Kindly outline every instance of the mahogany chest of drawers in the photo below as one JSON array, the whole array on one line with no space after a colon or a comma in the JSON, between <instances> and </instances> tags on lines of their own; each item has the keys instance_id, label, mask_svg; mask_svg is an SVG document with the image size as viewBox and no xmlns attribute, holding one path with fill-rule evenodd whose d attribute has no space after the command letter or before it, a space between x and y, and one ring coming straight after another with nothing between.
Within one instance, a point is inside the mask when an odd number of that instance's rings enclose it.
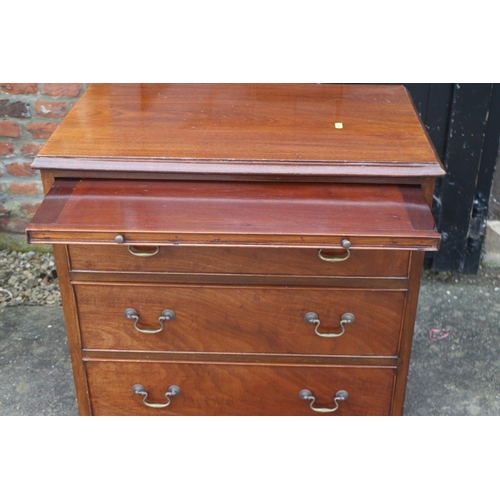
<instances>
[{"instance_id":1,"label":"mahogany chest of drawers","mask_svg":"<svg viewBox=\"0 0 500 500\"><path fill-rule=\"evenodd\" d=\"M398 415L402 412L424 251L437 250L440 241L430 210L435 178L444 172L403 86L356 85L128 85L91 85L36 158L33 165L41 171L46 197L26 231L30 243L52 243L58 270L79 408L81 415Z\"/></svg>"}]
</instances>

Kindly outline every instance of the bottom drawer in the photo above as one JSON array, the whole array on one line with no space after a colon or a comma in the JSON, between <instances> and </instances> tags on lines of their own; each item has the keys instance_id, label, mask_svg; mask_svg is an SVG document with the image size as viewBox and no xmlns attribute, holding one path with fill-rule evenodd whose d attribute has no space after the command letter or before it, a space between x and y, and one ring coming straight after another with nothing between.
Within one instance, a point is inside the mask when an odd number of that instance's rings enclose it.
<instances>
[{"instance_id":1,"label":"bottom drawer","mask_svg":"<svg viewBox=\"0 0 500 500\"><path fill-rule=\"evenodd\" d=\"M134 361L101 361L87 360L86 366L94 415L327 415L389 415L395 370L388 367L357 367L258 365L245 365L214 363L194 363ZM180 387L180 394L169 396L170 404L166 407L148 407L144 402L161 405L167 403L166 393L172 385ZM305 389L316 399L300 399L299 392ZM317 412L310 408L333 409L339 403L335 412ZM344 400L341 392L338 402L334 399L339 391L347 391L348 397ZM141 385L145 389L136 394L133 390L134 385Z\"/></svg>"}]
</instances>

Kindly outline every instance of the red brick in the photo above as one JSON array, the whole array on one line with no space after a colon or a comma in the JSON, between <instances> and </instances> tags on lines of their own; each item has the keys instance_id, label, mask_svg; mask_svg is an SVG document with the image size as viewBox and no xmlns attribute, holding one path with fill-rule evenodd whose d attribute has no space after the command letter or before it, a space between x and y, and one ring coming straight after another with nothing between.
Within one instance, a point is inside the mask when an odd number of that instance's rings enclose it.
<instances>
[{"instance_id":1,"label":"red brick","mask_svg":"<svg viewBox=\"0 0 500 500\"><path fill-rule=\"evenodd\" d=\"M20 163L17 162L6 165L7 171L12 175L20 177L31 177L34 173L31 168L30 163Z\"/></svg>"},{"instance_id":2,"label":"red brick","mask_svg":"<svg viewBox=\"0 0 500 500\"><path fill-rule=\"evenodd\" d=\"M0 116L7 116L21 118L27 118L31 117L31 113L29 103L14 99L0 99Z\"/></svg>"},{"instance_id":3,"label":"red brick","mask_svg":"<svg viewBox=\"0 0 500 500\"><path fill-rule=\"evenodd\" d=\"M29 195L34 195L38 194L38 189L36 183L20 183L12 182L9 186L9 191L11 194L24 195L31 196Z\"/></svg>"},{"instance_id":4,"label":"red brick","mask_svg":"<svg viewBox=\"0 0 500 500\"><path fill-rule=\"evenodd\" d=\"M48 83L43 85L43 94L51 96L64 96L75 97L79 95L80 91L80 83L61 84L55 83L48 84Z\"/></svg>"},{"instance_id":5,"label":"red brick","mask_svg":"<svg viewBox=\"0 0 500 500\"><path fill-rule=\"evenodd\" d=\"M59 124L53 123L30 123L27 127L28 130L35 139L45 139L49 138L56 129Z\"/></svg>"},{"instance_id":6,"label":"red brick","mask_svg":"<svg viewBox=\"0 0 500 500\"><path fill-rule=\"evenodd\" d=\"M28 221L22 219L16 218L9 218L1 221L1 226L2 230L14 233L24 233L26 228L28 224Z\"/></svg>"},{"instance_id":7,"label":"red brick","mask_svg":"<svg viewBox=\"0 0 500 500\"><path fill-rule=\"evenodd\" d=\"M0 123L0 136L15 138L20 137L20 129L18 125L13 122L9 121L3 121L1 122Z\"/></svg>"},{"instance_id":8,"label":"red brick","mask_svg":"<svg viewBox=\"0 0 500 500\"><path fill-rule=\"evenodd\" d=\"M21 148L21 151L24 155L29 156L36 156L43 146L45 144L37 144L29 143L31 144L27 144Z\"/></svg>"},{"instance_id":9,"label":"red brick","mask_svg":"<svg viewBox=\"0 0 500 500\"><path fill-rule=\"evenodd\" d=\"M36 93L38 90L38 84L34 83L0 83L0 88L4 91L8 93L15 94L25 94Z\"/></svg>"},{"instance_id":10,"label":"red brick","mask_svg":"<svg viewBox=\"0 0 500 500\"><path fill-rule=\"evenodd\" d=\"M37 101L35 105L35 110L38 115L49 118L61 118L65 116L68 112L69 108L67 102L47 101Z\"/></svg>"},{"instance_id":11,"label":"red brick","mask_svg":"<svg viewBox=\"0 0 500 500\"><path fill-rule=\"evenodd\" d=\"M0 156L9 156L13 154L14 152L14 146L12 142L0 142Z\"/></svg>"},{"instance_id":12,"label":"red brick","mask_svg":"<svg viewBox=\"0 0 500 500\"><path fill-rule=\"evenodd\" d=\"M20 213L23 217L30 218L32 217L38 208L40 204L41 203L23 203L25 204L20 205Z\"/></svg>"}]
</instances>

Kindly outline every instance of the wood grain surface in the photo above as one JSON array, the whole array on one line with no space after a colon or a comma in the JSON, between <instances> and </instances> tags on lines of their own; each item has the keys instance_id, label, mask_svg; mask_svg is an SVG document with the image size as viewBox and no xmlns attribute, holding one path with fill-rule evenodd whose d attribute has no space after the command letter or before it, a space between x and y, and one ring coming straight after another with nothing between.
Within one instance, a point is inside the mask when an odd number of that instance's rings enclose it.
<instances>
[{"instance_id":1,"label":"wood grain surface","mask_svg":"<svg viewBox=\"0 0 500 500\"><path fill-rule=\"evenodd\" d=\"M401 86L385 85L249 84L190 84L95 84L90 86L43 148L34 163L35 167L74 168L64 159L88 161L87 166L79 165L80 169L99 169L99 164L92 166L91 161L97 159L100 163L100 169L124 171L141 167L138 162L143 159L142 171L222 172L224 163L244 173L294 172L295 167L306 167L314 175L315 168L330 165L347 171L356 165L363 167L366 175L370 175L370 165L388 170L405 165L409 175L443 175L438 158L420 123L407 91Z\"/></svg>"},{"instance_id":2,"label":"wood grain surface","mask_svg":"<svg viewBox=\"0 0 500 500\"><path fill-rule=\"evenodd\" d=\"M341 367L250 365L207 363L139 362L104 362L87 360L86 364L94 415L275 415L279 416L290 415L306 416L389 415L394 372L392 368ZM349 398L340 404L336 412L322 415L311 410L308 401L301 400L297 394L303 389L309 389L316 397L316 406L332 408L334 395L340 390L349 392ZM182 392L173 398L170 406L164 409L148 408L143 403L143 397L134 394L131 387L135 384L142 384L149 394L148 402L165 403L165 393L171 385L178 385Z\"/></svg>"},{"instance_id":3,"label":"wood grain surface","mask_svg":"<svg viewBox=\"0 0 500 500\"><path fill-rule=\"evenodd\" d=\"M127 245L69 245L69 251L72 270L81 271L135 273L147 274L152 273L159 274L174 273L193 274L197 273L299 276L316 277L324 276L339 277L406 277L408 272L409 251L371 250L353 249L348 260L340 262L326 262L319 258L317 249L219 247L165 246L159 248L157 254L150 257L135 256L130 253ZM342 257L346 256L345 249L331 250L322 252L326 257ZM157 247L142 247L132 246L131 251L155 254Z\"/></svg>"},{"instance_id":4,"label":"wood grain surface","mask_svg":"<svg viewBox=\"0 0 500 500\"><path fill-rule=\"evenodd\" d=\"M123 234L126 243L135 244L145 243L207 245L313 246L341 247L341 241L346 238L355 246L378 246L431 249L437 249L440 238L423 194L418 186L342 184L292 184L225 182L142 181L93 179L71 180L57 179L26 230L31 242L82 242L113 243L117 234Z\"/></svg>"},{"instance_id":5,"label":"wood grain surface","mask_svg":"<svg viewBox=\"0 0 500 500\"><path fill-rule=\"evenodd\" d=\"M87 380L84 363L82 359L81 340L74 290L70 283L68 274L69 270L69 262L67 246L63 245L54 245L53 247L59 283L63 305L63 310L67 335L69 352L71 360L77 400L80 415L90 415L91 411L90 396L88 390Z\"/></svg>"},{"instance_id":6,"label":"wood grain surface","mask_svg":"<svg viewBox=\"0 0 500 500\"><path fill-rule=\"evenodd\" d=\"M400 291L377 291L316 288L173 286L165 285L79 284L74 286L84 348L117 350L189 352L322 354L326 355L397 356L405 293ZM338 332L343 313L353 313L356 318L354 323L345 327L345 333L339 338L322 338L315 334L314 325L304 322L304 315L309 312L316 312L321 322L319 332ZM128 308L135 308L140 318L138 327L144 329L156 329L160 327L159 318L163 310L170 309L176 313L175 319L165 322L164 330L157 334L144 334L136 331L133 320L125 318L124 310Z\"/></svg>"}]
</instances>

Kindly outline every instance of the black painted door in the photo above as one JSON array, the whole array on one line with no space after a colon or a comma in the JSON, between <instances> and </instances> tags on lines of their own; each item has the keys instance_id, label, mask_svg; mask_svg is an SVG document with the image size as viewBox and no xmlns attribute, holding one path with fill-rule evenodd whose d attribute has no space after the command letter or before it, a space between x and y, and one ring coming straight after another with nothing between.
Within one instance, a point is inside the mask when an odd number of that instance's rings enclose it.
<instances>
[{"instance_id":1,"label":"black painted door","mask_svg":"<svg viewBox=\"0 0 500 500\"><path fill-rule=\"evenodd\" d=\"M467 273L476 273L479 266L484 239L488 203L499 146L500 130L500 84L404 84L410 92L430 136L447 172L445 177L437 181L434 198L433 211L439 230L442 234L443 240L439 252L427 255L426 265L436 271L461 271Z\"/></svg>"}]
</instances>

